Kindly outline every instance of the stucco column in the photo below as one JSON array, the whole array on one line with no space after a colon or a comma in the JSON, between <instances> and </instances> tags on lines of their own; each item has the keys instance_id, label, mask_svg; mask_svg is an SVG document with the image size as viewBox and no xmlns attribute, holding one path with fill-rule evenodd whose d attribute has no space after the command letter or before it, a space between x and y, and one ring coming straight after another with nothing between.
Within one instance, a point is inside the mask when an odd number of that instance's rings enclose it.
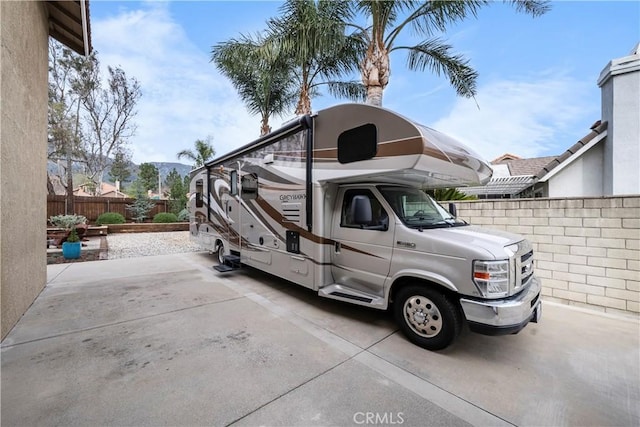
<instances>
[{"instance_id":1,"label":"stucco column","mask_svg":"<svg viewBox=\"0 0 640 427\"><path fill-rule=\"evenodd\" d=\"M42 290L46 281L46 164L47 136L48 22L44 2L24 1L0 1L0 14L1 49L0 56L0 93L1 105L0 128L0 249L1 335L3 339Z\"/></svg>"},{"instance_id":2,"label":"stucco column","mask_svg":"<svg viewBox=\"0 0 640 427\"><path fill-rule=\"evenodd\" d=\"M640 126L640 44L627 56L613 60L604 68L599 77L598 84L601 88L602 96L602 120L608 122L608 134L604 149L603 189L604 195L625 195L640 194Z\"/></svg>"}]
</instances>

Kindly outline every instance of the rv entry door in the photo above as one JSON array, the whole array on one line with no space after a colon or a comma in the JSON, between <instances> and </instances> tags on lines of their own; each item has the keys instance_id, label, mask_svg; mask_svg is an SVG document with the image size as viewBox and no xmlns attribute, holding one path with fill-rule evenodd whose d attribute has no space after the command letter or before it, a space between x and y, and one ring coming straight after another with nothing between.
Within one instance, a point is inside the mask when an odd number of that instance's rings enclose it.
<instances>
[{"instance_id":1,"label":"rv entry door","mask_svg":"<svg viewBox=\"0 0 640 427\"><path fill-rule=\"evenodd\" d=\"M238 171L232 169L230 172L229 192L223 193L221 198L223 207L227 218L226 225L226 239L230 246L228 250L240 252L240 244L241 240L240 235L241 230L240 223L240 209L238 183Z\"/></svg>"}]
</instances>

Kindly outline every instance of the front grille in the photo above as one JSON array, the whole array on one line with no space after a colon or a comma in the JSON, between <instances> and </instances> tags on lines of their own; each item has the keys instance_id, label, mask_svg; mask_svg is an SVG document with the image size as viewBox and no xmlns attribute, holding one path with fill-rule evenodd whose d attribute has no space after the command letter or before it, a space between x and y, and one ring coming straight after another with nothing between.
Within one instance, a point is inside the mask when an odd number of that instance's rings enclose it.
<instances>
[{"instance_id":1,"label":"front grille","mask_svg":"<svg viewBox=\"0 0 640 427\"><path fill-rule=\"evenodd\" d=\"M520 286L524 286L529 280L532 276L534 271L534 267L533 250L532 250L527 253L521 256L520 271L521 275Z\"/></svg>"}]
</instances>

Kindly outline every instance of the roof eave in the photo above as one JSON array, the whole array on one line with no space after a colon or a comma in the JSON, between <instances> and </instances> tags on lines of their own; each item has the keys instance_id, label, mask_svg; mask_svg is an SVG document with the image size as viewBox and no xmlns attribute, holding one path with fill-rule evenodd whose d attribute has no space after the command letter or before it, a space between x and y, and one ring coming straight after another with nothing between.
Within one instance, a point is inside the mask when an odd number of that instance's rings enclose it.
<instances>
[{"instance_id":1,"label":"roof eave","mask_svg":"<svg viewBox=\"0 0 640 427\"><path fill-rule=\"evenodd\" d=\"M565 163L571 163L578 152L582 153L587 150L581 150L586 146L593 147L592 141L596 139L601 140L598 136L605 134L609 123L598 121L591 126L591 132L582 138L562 154L548 164L537 173L536 176L537 181L545 181L545 177L557 168L561 166L563 169L566 165L562 166Z\"/></svg>"},{"instance_id":2,"label":"roof eave","mask_svg":"<svg viewBox=\"0 0 640 427\"><path fill-rule=\"evenodd\" d=\"M45 4L48 15L49 27L49 35L74 51L81 55L89 55L92 51L89 11L89 0L76 0L72 1L46 1Z\"/></svg>"},{"instance_id":3,"label":"roof eave","mask_svg":"<svg viewBox=\"0 0 640 427\"><path fill-rule=\"evenodd\" d=\"M575 152L570 156L548 172L536 181L539 182L546 182L571 164L594 146L604 139L607 135L607 131L605 129L603 132L598 134L593 138L586 144L582 146Z\"/></svg>"}]
</instances>

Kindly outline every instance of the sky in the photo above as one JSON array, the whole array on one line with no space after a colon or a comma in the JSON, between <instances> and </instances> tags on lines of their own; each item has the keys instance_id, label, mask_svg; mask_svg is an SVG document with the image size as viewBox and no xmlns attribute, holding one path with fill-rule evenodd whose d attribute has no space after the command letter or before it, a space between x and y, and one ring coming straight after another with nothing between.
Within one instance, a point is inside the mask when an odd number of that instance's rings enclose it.
<instances>
[{"instance_id":1,"label":"sky","mask_svg":"<svg viewBox=\"0 0 640 427\"><path fill-rule=\"evenodd\" d=\"M393 110L415 121L455 137L489 161L507 152L526 158L560 154L589 132L590 126L600 118L600 89L597 84L600 73L611 60L628 55L640 40L640 1L553 1L551 11L537 18L518 12L508 4L496 2L481 10L478 16L453 26L442 36L456 53L464 55L479 74L476 100L458 97L446 79L427 72L417 73L406 69L406 54L400 51L392 53L390 82L383 95L383 107ZM135 119L137 133L128 141L134 162L177 162L178 151L193 148L195 140L210 137L218 156L259 138L260 117L250 115L228 80L218 72L210 60L211 46L245 34L255 34L265 29L268 18L277 16L282 3L275 1L172 1L123 2L92 0L90 4L92 43L103 67L118 66L141 83L142 94ZM313 111L349 101L325 95L312 100ZM276 129L294 116L292 111L283 117L271 117L271 127ZM422 40L408 31L402 41L404 45L416 44Z\"/></svg>"}]
</instances>

